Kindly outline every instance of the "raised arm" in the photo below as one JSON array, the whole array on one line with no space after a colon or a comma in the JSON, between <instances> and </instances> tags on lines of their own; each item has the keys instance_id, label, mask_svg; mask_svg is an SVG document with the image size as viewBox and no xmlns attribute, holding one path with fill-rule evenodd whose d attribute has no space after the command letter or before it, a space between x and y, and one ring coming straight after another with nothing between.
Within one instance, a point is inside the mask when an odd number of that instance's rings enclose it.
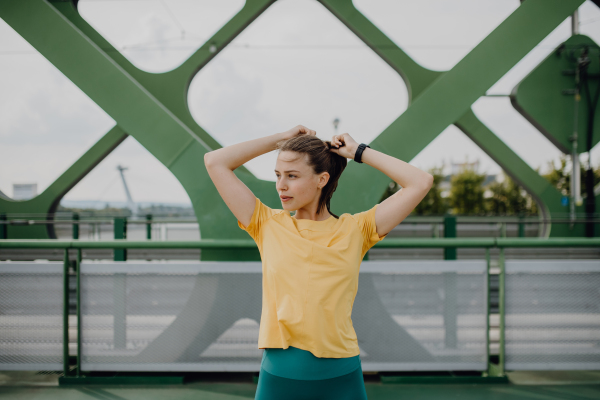
<instances>
[{"instance_id":1,"label":"raised arm","mask_svg":"<svg viewBox=\"0 0 600 400\"><path fill-rule=\"evenodd\" d=\"M235 175L233 171L250 160L276 149L276 143L281 140L288 139L300 134L307 134L316 135L316 132L301 125L299 125L287 131L239 143L225 147L206 153L204 157L204 162L210 177L224 201L235 216L246 228L249 224L256 204L256 198L252 191Z\"/></svg>"},{"instance_id":2,"label":"raised arm","mask_svg":"<svg viewBox=\"0 0 600 400\"><path fill-rule=\"evenodd\" d=\"M401 160L370 148L365 148L361 157L361 161L381 171L400 185L403 188L380 203L375 211L375 220L378 233L380 237L388 233L406 218L428 193L433 183L433 176L428 173ZM332 143L342 147L330 150L348 158L354 159L358 144L348 133L333 136Z\"/></svg>"}]
</instances>

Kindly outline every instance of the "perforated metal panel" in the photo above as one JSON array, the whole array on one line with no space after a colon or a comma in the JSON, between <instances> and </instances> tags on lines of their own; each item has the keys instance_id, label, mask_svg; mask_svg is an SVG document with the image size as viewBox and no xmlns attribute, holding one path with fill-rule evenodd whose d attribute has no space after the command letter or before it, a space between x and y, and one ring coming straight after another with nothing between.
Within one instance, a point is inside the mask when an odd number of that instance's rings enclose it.
<instances>
[{"instance_id":1,"label":"perforated metal panel","mask_svg":"<svg viewBox=\"0 0 600 400\"><path fill-rule=\"evenodd\" d=\"M506 279L505 283L506 303L505 331L506 345L506 369L514 370L600 369L600 260L570 260L506 260Z\"/></svg>"},{"instance_id":2,"label":"perforated metal panel","mask_svg":"<svg viewBox=\"0 0 600 400\"><path fill-rule=\"evenodd\" d=\"M62 335L63 291L62 262L16 262L0 261L0 370L62 370Z\"/></svg>"},{"instance_id":3,"label":"perforated metal panel","mask_svg":"<svg viewBox=\"0 0 600 400\"><path fill-rule=\"evenodd\" d=\"M487 309L486 262L482 260L412 261L366 261L362 263L359 290L354 304L353 319L361 349L361 359L364 370L487 370L486 353L486 323Z\"/></svg>"},{"instance_id":4,"label":"perforated metal panel","mask_svg":"<svg viewBox=\"0 0 600 400\"><path fill-rule=\"evenodd\" d=\"M262 296L261 289L262 279L260 262L116 262L104 263L84 261L82 265L82 370L158 370L259 371L262 352L257 346ZM485 261L363 261L352 318L359 342L364 370L483 370L488 367L485 361L486 271Z\"/></svg>"}]
</instances>

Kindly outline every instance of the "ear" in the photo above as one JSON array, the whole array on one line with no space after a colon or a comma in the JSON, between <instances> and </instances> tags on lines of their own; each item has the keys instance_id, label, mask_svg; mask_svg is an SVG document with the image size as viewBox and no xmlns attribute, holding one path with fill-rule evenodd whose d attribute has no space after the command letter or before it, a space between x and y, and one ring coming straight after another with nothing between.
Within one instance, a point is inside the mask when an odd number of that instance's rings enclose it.
<instances>
[{"instance_id":1,"label":"ear","mask_svg":"<svg viewBox=\"0 0 600 400\"><path fill-rule=\"evenodd\" d=\"M324 172L320 174L319 180L319 184L321 187L322 189L328 183L330 176L331 175L327 172Z\"/></svg>"}]
</instances>

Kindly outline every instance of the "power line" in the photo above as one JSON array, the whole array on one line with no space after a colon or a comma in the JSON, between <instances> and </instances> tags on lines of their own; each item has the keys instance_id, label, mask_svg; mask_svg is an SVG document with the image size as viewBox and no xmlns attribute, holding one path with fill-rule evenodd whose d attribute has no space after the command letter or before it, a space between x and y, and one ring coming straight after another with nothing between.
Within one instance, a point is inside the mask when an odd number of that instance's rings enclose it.
<instances>
[{"instance_id":1,"label":"power line","mask_svg":"<svg viewBox=\"0 0 600 400\"><path fill-rule=\"evenodd\" d=\"M377 49L427 49L434 50L455 49L468 48L473 49L476 47L465 45L408 45L404 46L388 45L370 46L366 45L261 45L237 44L230 43L225 47L227 48L266 50L358 50L374 48ZM106 52L113 52L115 51L122 52L130 50L141 51L177 51L197 49L201 46L172 46L168 47L164 46L148 47L133 45L128 45L121 48L100 48ZM0 50L0 55L4 55L39 54L36 50ZM533 48L555 48L558 46L550 45L538 45Z\"/></svg>"},{"instance_id":2,"label":"power line","mask_svg":"<svg viewBox=\"0 0 600 400\"><path fill-rule=\"evenodd\" d=\"M161 3L170 15L172 19L179 28L181 30L182 36L182 40L185 36L185 34L186 32L182 25L181 25L177 19L174 14L164 1L165 0L160 0Z\"/></svg>"}]
</instances>

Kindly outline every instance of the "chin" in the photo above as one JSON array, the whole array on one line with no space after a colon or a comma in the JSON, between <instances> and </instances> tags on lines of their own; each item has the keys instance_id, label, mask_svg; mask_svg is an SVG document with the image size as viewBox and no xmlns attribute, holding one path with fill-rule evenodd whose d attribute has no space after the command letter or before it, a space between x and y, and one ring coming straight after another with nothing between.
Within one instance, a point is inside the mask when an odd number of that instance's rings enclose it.
<instances>
[{"instance_id":1,"label":"chin","mask_svg":"<svg viewBox=\"0 0 600 400\"><path fill-rule=\"evenodd\" d=\"M291 205L281 202L282 208L287 211L293 211L297 209L290 206Z\"/></svg>"}]
</instances>

